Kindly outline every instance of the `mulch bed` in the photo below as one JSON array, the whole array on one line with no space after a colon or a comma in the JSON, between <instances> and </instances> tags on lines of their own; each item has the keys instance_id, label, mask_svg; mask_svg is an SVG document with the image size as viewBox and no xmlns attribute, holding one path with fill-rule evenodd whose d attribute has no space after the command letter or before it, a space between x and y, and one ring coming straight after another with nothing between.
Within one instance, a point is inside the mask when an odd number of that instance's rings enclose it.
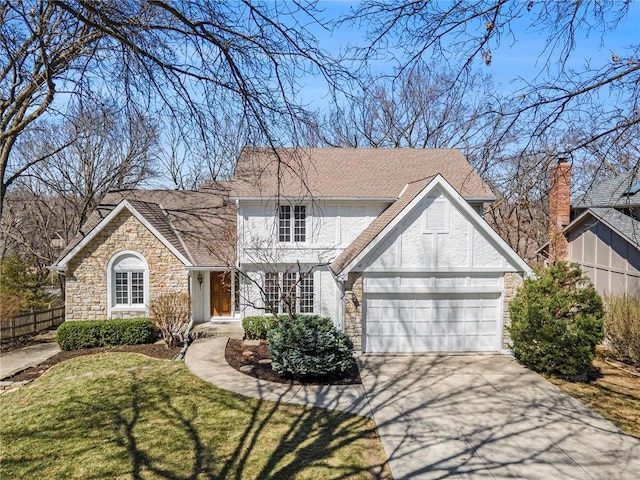
<instances>
[{"instance_id":1,"label":"mulch bed","mask_svg":"<svg viewBox=\"0 0 640 480\"><path fill-rule=\"evenodd\" d=\"M302 381L283 377L271 369L270 363L260 363L260 360L271 359L267 342L262 341L257 345L244 344L244 340L230 339L225 350L225 356L229 365L242 373L257 378L274 382L292 385L345 385L361 383L358 369L355 363L351 371L341 377L332 377ZM124 346L92 348L60 352L37 366L31 367L3 380L14 382L30 381L36 379L53 366L63 361L85 355L108 352L130 352L143 354L154 358L172 360L180 351L182 347L167 348L162 342L153 344L131 345ZM32 344L54 341L54 335L50 334L30 337L23 337L18 343L1 345L3 353ZM254 366L250 371L241 371L239 368L246 365Z\"/></svg>"},{"instance_id":2,"label":"mulch bed","mask_svg":"<svg viewBox=\"0 0 640 480\"><path fill-rule=\"evenodd\" d=\"M244 374L257 378L274 382L292 385L337 385L360 384L361 382L357 366L354 361L353 368L345 375L341 377L333 377L318 379L311 379L307 381L300 381L283 377L271 369L271 363L260 363L260 360L271 360L271 356L269 350L267 342L262 341L257 345L247 344L242 340L234 339L230 339L227 344L225 352L225 356L229 365ZM248 371L242 371L240 368L248 365L254 367Z\"/></svg>"},{"instance_id":3,"label":"mulch bed","mask_svg":"<svg viewBox=\"0 0 640 480\"><path fill-rule=\"evenodd\" d=\"M182 347L167 348L165 344L153 344L130 345L115 347L106 347L82 349L69 351L63 351L55 355L37 366L29 368L10 377L3 380L15 382L30 381L35 379L42 375L46 370L63 361L80 356L108 352L130 352L142 354L155 358L169 360L175 357L180 351Z\"/></svg>"}]
</instances>

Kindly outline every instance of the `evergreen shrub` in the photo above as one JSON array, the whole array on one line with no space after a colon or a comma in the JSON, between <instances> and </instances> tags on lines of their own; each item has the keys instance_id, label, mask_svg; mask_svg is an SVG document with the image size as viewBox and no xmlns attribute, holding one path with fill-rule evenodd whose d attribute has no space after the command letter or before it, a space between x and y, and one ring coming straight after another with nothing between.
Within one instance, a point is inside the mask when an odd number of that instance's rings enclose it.
<instances>
[{"instance_id":1,"label":"evergreen shrub","mask_svg":"<svg viewBox=\"0 0 640 480\"><path fill-rule=\"evenodd\" d=\"M152 342L156 333L153 325L148 318L132 318L130 319L120 319L89 321L68 321L59 326L56 332L56 340L60 348L66 351L87 348L142 344Z\"/></svg>"},{"instance_id":2,"label":"evergreen shrub","mask_svg":"<svg viewBox=\"0 0 640 480\"><path fill-rule=\"evenodd\" d=\"M337 330L330 319L325 317L305 315L292 319L285 316L279 317L279 323L268 331L269 346L272 358L272 369L281 375L301 379L310 379L337 376L344 374L354 367L353 344L346 334Z\"/></svg>"},{"instance_id":3,"label":"evergreen shrub","mask_svg":"<svg viewBox=\"0 0 640 480\"><path fill-rule=\"evenodd\" d=\"M274 326L276 322L276 318L272 316L250 316L243 318L242 322L245 338L249 340L266 340L268 330Z\"/></svg>"},{"instance_id":4,"label":"evergreen shrub","mask_svg":"<svg viewBox=\"0 0 640 480\"><path fill-rule=\"evenodd\" d=\"M525 281L510 304L511 324L508 329L511 336L515 356L523 364L535 371L565 376L583 376L595 357L595 347L604 339L603 316L603 303L590 280L583 276L579 265L557 262L547 268L538 270L536 278L530 278Z\"/></svg>"},{"instance_id":5,"label":"evergreen shrub","mask_svg":"<svg viewBox=\"0 0 640 480\"><path fill-rule=\"evenodd\" d=\"M281 314L276 317L271 315L255 316L249 316L244 318L242 322L245 338L249 340L266 340L267 336L268 330L279 324L280 321L289 321L289 315ZM316 317L315 315L307 314L299 314L295 318L302 321Z\"/></svg>"}]
</instances>

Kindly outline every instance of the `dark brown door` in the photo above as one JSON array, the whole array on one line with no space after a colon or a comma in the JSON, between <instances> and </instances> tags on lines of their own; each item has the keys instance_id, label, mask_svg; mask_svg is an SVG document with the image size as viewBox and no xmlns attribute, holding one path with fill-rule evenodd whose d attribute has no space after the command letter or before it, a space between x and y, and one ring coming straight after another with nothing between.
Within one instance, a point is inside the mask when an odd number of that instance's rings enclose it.
<instances>
[{"instance_id":1,"label":"dark brown door","mask_svg":"<svg viewBox=\"0 0 640 480\"><path fill-rule=\"evenodd\" d=\"M231 316L231 274L228 272L211 272L211 316Z\"/></svg>"}]
</instances>

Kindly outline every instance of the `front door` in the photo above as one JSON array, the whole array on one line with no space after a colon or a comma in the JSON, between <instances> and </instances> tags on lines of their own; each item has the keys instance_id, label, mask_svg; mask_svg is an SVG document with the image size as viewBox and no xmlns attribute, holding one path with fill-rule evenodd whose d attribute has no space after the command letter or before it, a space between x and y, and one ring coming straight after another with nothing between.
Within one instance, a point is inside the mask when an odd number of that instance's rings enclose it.
<instances>
[{"instance_id":1,"label":"front door","mask_svg":"<svg viewBox=\"0 0 640 480\"><path fill-rule=\"evenodd\" d=\"M211 316L231 316L231 272L227 271L223 271L221 272L211 272L211 277L210 281L211 289Z\"/></svg>"}]
</instances>

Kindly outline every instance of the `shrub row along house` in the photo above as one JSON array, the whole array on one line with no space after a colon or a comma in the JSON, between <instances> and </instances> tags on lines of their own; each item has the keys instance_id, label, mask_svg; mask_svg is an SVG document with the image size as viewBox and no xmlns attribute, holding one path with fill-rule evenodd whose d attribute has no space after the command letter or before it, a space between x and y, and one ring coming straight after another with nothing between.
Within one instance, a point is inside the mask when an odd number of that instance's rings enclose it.
<instances>
[{"instance_id":1,"label":"shrub row along house","mask_svg":"<svg viewBox=\"0 0 640 480\"><path fill-rule=\"evenodd\" d=\"M337 328L351 335L356 349L369 352L499 351L505 347L505 326L508 321L508 302L530 268L482 218L483 205L494 201L493 194L459 151L443 149L243 149L231 182L209 182L199 191L138 190L111 192L52 268L66 277L67 320L93 319L148 315L150 302L164 293L179 291L189 292L194 321L240 321L244 316L275 312L315 313L332 318Z\"/></svg>"}]
</instances>

